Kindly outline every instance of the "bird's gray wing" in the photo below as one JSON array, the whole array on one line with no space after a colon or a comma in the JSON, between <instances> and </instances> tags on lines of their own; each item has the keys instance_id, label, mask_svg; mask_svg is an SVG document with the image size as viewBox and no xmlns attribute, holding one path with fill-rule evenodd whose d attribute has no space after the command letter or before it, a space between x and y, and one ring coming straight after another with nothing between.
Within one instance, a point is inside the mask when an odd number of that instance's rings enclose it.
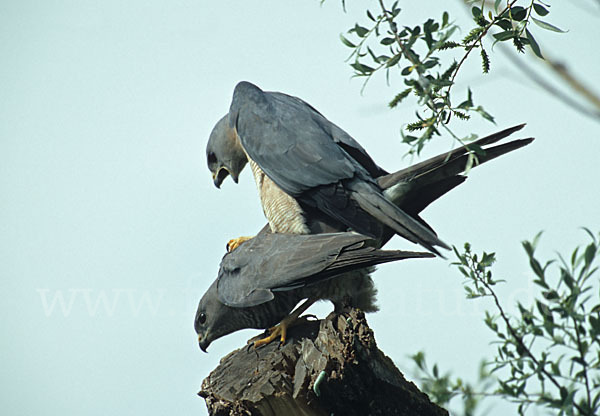
<instances>
[{"instance_id":1,"label":"bird's gray wing","mask_svg":"<svg viewBox=\"0 0 600 416\"><path fill-rule=\"evenodd\" d=\"M346 232L342 233L310 235L276 234L264 233L243 244L223 259L218 277L217 290L219 298L225 305L233 307L246 307L255 306L269 301L274 298L274 292L294 289L313 284L351 270L391 261L415 257L432 257L430 253L420 253L376 250L368 244L373 242L368 238L359 234Z\"/></svg>"},{"instance_id":2,"label":"bird's gray wing","mask_svg":"<svg viewBox=\"0 0 600 416\"><path fill-rule=\"evenodd\" d=\"M322 116L310 107L300 105L298 100L282 94L275 94L264 92L249 82L240 82L235 88L230 109L230 122L236 129L243 147L250 158L257 163L267 176L289 195L296 197L308 190L322 185L326 185L354 177L360 167L331 137L318 121Z\"/></svg>"},{"instance_id":3,"label":"bird's gray wing","mask_svg":"<svg viewBox=\"0 0 600 416\"><path fill-rule=\"evenodd\" d=\"M363 167L367 170L372 177L376 178L387 174L388 172L376 164L376 163L359 143L347 133L339 127L327 119L316 109L312 105L297 97L278 92L269 92L269 94L274 100L294 107L299 111L313 111L312 118L335 143L339 146Z\"/></svg>"},{"instance_id":4,"label":"bird's gray wing","mask_svg":"<svg viewBox=\"0 0 600 416\"><path fill-rule=\"evenodd\" d=\"M396 250L381 250L374 247L363 242L344 247L342 250L323 270L316 274L298 278L287 283L271 288L272 292L285 291L305 287L320 283L328 279L340 277L353 270L369 267L384 263L412 258L428 258L435 257L433 253Z\"/></svg>"},{"instance_id":5,"label":"bird's gray wing","mask_svg":"<svg viewBox=\"0 0 600 416\"><path fill-rule=\"evenodd\" d=\"M234 251L225 255L221 263L218 279L218 289L219 299L228 306L237 307L255 306L273 299L271 288L288 284L296 279L317 274L328 266L335 258L344 246L368 240L365 236L354 233L342 233L311 235L301 235L270 233L260 233L259 235L241 245Z\"/></svg>"}]
</instances>

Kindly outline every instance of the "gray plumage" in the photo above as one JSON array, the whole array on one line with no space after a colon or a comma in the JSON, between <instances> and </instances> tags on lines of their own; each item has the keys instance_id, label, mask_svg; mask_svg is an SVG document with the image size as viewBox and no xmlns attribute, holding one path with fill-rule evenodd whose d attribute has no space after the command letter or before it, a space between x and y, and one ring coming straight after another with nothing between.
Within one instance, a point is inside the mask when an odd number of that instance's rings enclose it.
<instances>
[{"instance_id":1,"label":"gray plumage","mask_svg":"<svg viewBox=\"0 0 600 416\"><path fill-rule=\"evenodd\" d=\"M480 139L471 144L437 156L390 174L383 173L377 177L376 181L387 197L415 220L430 228L419 215L429 204L466 180L462 174L472 153L477 149L477 160L473 167L502 155L530 144L534 138L520 139L501 144L495 143L523 128L525 125L518 125ZM375 290L369 272L370 268L360 268L344 273L343 277L330 280L324 289L338 310L340 306L352 306L368 311L376 310L375 301ZM219 328L215 334L208 337L209 341L217 338L242 328L251 327L261 328L271 326L279 322L276 318L271 322L257 322L248 318L255 313L245 314L243 309L226 307L220 302L215 294L217 289L215 281L204 297L196 317L196 325L202 307L207 310L213 308L229 310L226 314L229 318L221 320L214 317L206 320L212 328ZM344 230L343 226L330 221L327 217L313 212L310 223L310 233L330 233ZM267 310L280 302L284 304L282 308L291 310L297 302L296 297L288 298L290 292L278 292L277 303L270 302L248 308L260 311ZM394 231L384 226L374 243L375 247L381 247L394 235ZM251 239L235 250L250 249ZM230 157L231 150L222 146L224 157ZM269 231L268 223L259 234L257 238ZM266 312L263 316L274 316Z\"/></svg>"},{"instance_id":2,"label":"gray plumage","mask_svg":"<svg viewBox=\"0 0 600 416\"><path fill-rule=\"evenodd\" d=\"M475 152L477 160L474 166L529 144L533 138L516 140L501 145L491 146L500 140L523 128L524 124L509 128L464 146L391 174L380 168L354 139L301 99L276 92L264 92L250 83L242 82L236 86L229 113L220 120L212 131L207 147L207 161L218 187L229 173L236 182L249 157L285 192L293 196L299 203L305 223L301 229L309 233L345 231L349 228L375 238L383 243L397 233L415 243L415 232L423 238L420 243L435 253L433 236L437 239L435 231L418 215L427 205L464 181L466 177L461 175L471 154ZM273 230L272 220L267 217ZM402 231L404 224L409 228Z\"/></svg>"},{"instance_id":3,"label":"gray plumage","mask_svg":"<svg viewBox=\"0 0 600 416\"><path fill-rule=\"evenodd\" d=\"M294 198L308 223L313 215L323 216L329 223L376 238L381 234L383 225L393 229L395 233L436 253L435 246L448 248L433 231L408 215L384 196L375 179L385 173L353 138L323 116L311 106L298 98L275 92L265 92L249 82L240 82L235 88L228 116L229 130L218 124L213 131L207 150L208 162L218 160L217 153L222 153L216 144L222 135L224 141L236 133L239 141L234 146L237 152L241 148L249 159L260 171L257 177L264 173L281 191ZM277 210L269 209L264 211L273 230L275 221L280 214ZM213 163L211 169L218 185L224 178L218 163ZM261 196L264 208L269 199ZM290 204L280 204L283 209L289 209ZM304 233L308 228L294 227ZM222 169L234 175L240 174L227 169Z\"/></svg>"},{"instance_id":4,"label":"gray plumage","mask_svg":"<svg viewBox=\"0 0 600 416\"><path fill-rule=\"evenodd\" d=\"M230 174L235 183L237 183L239 175L247 163L247 158L245 153L238 143L238 139L234 131L229 128L229 119L227 114L218 121L210 135L207 145L207 164L211 172L213 172L213 180L216 187L219 188L223 180Z\"/></svg>"},{"instance_id":5,"label":"gray plumage","mask_svg":"<svg viewBox=\"0 0 600 416\"><path fill-rule=\"evenodd\" d=\"M275 325L288 315L297 303L306 298L340 301L344 295L353 296L355 291L345 293L341 289L346 286L338 283L349 276L348 272L359 269L370 268L377 264L411 258L434 257L429 253L379 250L373 247L374 241L362 235L353 232L312 235L277 234L262 232L254 238L243 244L239 248L223 257L217 279L206 292L199 303L194 326L199 336L200 346L204 351L213 340L243 328L268 328Z\"/></svg>"}]
</instances>

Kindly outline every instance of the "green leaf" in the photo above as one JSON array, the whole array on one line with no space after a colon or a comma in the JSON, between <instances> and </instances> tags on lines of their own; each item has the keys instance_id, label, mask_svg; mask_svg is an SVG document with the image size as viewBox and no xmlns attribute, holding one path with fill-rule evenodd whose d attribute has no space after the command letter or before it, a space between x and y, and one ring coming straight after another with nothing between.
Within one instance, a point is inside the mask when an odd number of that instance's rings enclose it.
<instances>
[{"instance_id":1,"label":"green leaf","mask_svg":"<svg viewBox=\"0 0 600 416\"><path fill-rule=\"evenodd\" d=\"M490 22L487 20L482 16L481 16L476 19L476 23L481 27L485 27L484 28L488 26Z\"/></svg>"},{"instance_id":2,"label":"green leaf","mask_svg":"<svg viewBox=\"0 0 600 416\"><path fill-rule=\"evenodd\" d=\"M542 279L544 279L544 272L540 264L534 257L530 257L530 266L536 275Z\"/></svg>"},{"instance_id":3,"label":"green leaf","mask_svg":"<svg viewBox=\"0 0 600 416\"><path fill-rule=\"evenodd\" d=\"M493 116L489 113L482 108L484 107L479 106L475 108L475 111L479 113L483 118L495 124L495 120Z\"/></svg>"},{"instance_id":4,"label":"green leaf","mask_svg":"<svg viewBox=\"0 0 600 416\"><path fill-rule=\"evenodd\" d=\"M425 356L423 352L421 351L420 351L415 354L411 356L411 358L419 368L423 370L426 367L425 362Z\"/></svg>"},{"instance_id":5,"label":"green leaf","mask_svg":"<svg viewBox=\"0 0 600 416\"><path fill-rule=\"evenodd\" d=\"M540 16L546 16L549 12L544 6L538 3L534 3L533 6L533 7L536 13Z\"/></svg>"},{"instance_id":6,"label":"green leaf","mask_svg":"<svg viewBox=\"0 0 600 416\"><path fill-rule=\"evenodd\" d=\"M500 27L504 30L507 31L512 29L512 23L507 19L503 19L499 20L494 24Z\"/></svg>"},{"instance_id":7,"label":"green leaf","mask_svg":"<svg viewBox=\"0 0 600 416\"><path fill-rule=\"evenodd\" d=\"M595 332L598 334L600 334L600 319L590 316L589 319L590 324Z\"/></svg>"},{"instance_id":8,"label":"green leaf","mask_svg":"<svg viewBox=\"0 0 600 416\"><path fill-rule=\"evenodd\" d=\"M528 41L529 39L530 44L529 44L531 48L535 55L542 59L544 59L539 46L538 44L531 33L527 28L526 30L526 34Z\"/></svg>"},{"instance_id":9,"label":"green leaf","mask_svg":"<svg viewBox=\"0 0 600 416\"><path fill-rule=\"evenodd\" d=\"M368 32L369 32L368 29L365 28L357 24L355 24L354 30L359 37L365 37Z\"/></svg>"},{"instance_id":10,"label":"green leaf","mask_svg":"<svg viewBox=\"0 0 600 416\"><path fill-rule=\"evenodd\" d=\"M488 253L484 252L481 259L480 263L485 266L491 266L495 261L495 253ZM470 150L471 150L478 154L482 154L483 153L483 149L479 146L475 144L472 144L468 146Z\"/></svg>"},{"instance_id":11,"label":"green leaf","mask_svg":"<svg viewBox=\"0 0 600 416\"><path fill-rule=\"evenodd\" d=\"M395 39L390 37L385 37L379 42L383 45L390 45L394 43L395 43Z\"/></svg>"},{"instance_id":12,"label":"green leaf","mask_svg":"<svg viewBox=\"0 0 600 416\"><path fill-rule=\"evenodd\" d=\"M522 244L523 247L529 257L532 257L534 253L535 248L535 244L533 244L528 241L523 241Z\"/></svg>"},{"instance_id":13,"label":"green leaf","mask_svg":"<svg viewBox=\"0 0 600 416\"><path fill-rule=\"evenodd\" d=\"M388 68L389 68L397 64L399 61L402 55L403 54L399 53L391 58L386 64L385 66Z\"/></svg>"},{"instance_id":14,"label":"green leaf","mask_svg":"<svg viewBox=\"0 0 600 416\"><path fill-rule=\"evenodd\" d=\"M597 248L596 247L593 243L586 247L586 249L584 253L585 265L588 266L590 265L595 257Z\"/></svg>"},{"instance_id":15,"label":"green leaf","mask_svg":"<svg viewBox=\"0 0 600 416\"><path fill-rule=\"evenodd\" d=\"M373 60L374 62L379 63L378 58L374 53L370 47L368 45L367 47L367 51Z\"/></svg>"},{"instance_id":16,"label":"green leaf","mask_svg":"<svg viewBox=\"0 0 600 416\"><path fill-rule=\"evenodd\" d=\"M359 62L355 62L350 65L358 72L362 74L371 74L375 69L367 65L363 64Z\"/></svg>"},{"instance_id":17,"label":"green leaf","mask_svg":"<svg viewBox=\"0 0 600 416\"><path fill-rule=\"evenodd\" d=\"M403 139L402 141L403 143L407 143L409 144L414 142L418 140L418 137L410 135L404 135L403 131L402 134Z\"/></svg>"},{"instance_id":18,"label":"green leaf","mask_svg":"<svg viewBox=\"0 0 600 416\"><path fill-rule=\"evenodd\" d=\"M553 25L535 18L531 16L532 21L542 28L551 31L562 33L566 33L567 32Z\"/></svg>"},{"instance_id":19,"label":"green leaf","mask_svg":"<svg viewBox=\"0 0 600 416\"><path fill-rule=\"evenodd\" d=\"M549 307L545 304L538 300L536 300L536 306L541 315L544 320L548 320L552 322L553 322L553 318L552 313Z\"/></svg>"},{"instance_id":20,"label":"green leaf","mask_svg":"<svg viewBox=\"0 0 600 416\"><path fill-rule=\"evenodd\" d=\"M565 283L568 288L572 290L573 289L574 281L573 277L564 269L561 269L561 280Z\"/></svg>"},{"instance_id":21,"label":"green leaf","mask_svg":"<svg viewBox=\"0 0 600 416\"><path fill-rule=\"evenodd\" d=\"M514 37L518 35L518 32L514 30L509 30L497 34L493 34L493 37L498 41L504 41L506 40L516 38Z\"/></svg>"},{"instance_id":22,"label":"green leaf","mask_svg":"<svg viewBox=\"0 0 600 416\"><path fill-rule=\"evenodd\" d=\"M357 46L351 42L345 37L341 34L340 35L340 39L344 45L348 46L349 47L354 48Z\"/></svg>"},{"instance_id":23,"label":"green leaf","mask_svg":"<svg viewBox=\"0 0 600 416\"><path fill-rule=\"evenodd\" d=\"M447 87L453 85L453 82L450 81L442 78L440 79L432 79L431 82L433 84L437 87ZM442 108L446 106L446 103L442 101L435 103L435 108Z\"/></svg>"},{"instance_id":24,"label":"green leaf","mask_svg":"<svg viewBox=\"0 0 600 416\"><path fill-rule=\"evenodd\" d=\"M438 65L438 62L436 58L432 58L424 62L423 65L425 68L430 69Z\"/></svg>"},{"instance_id":25,"label":"green leaf","mask_svg":"<svg viewBox=\"0 0 600 416\"><path fill-rule=\"evenodd\" d=\"M440 78L442 79L449 80L452 74L457 67L458 65L457 61L453 61L453 62L444 72L441 76Z\"/></svg>"},{"instance_id":26,"label":"green leaf","mask_svg":"<svg viewBox=\"0 0 600 416\"><path fill-rule=\"evenodd\" d=\"M472 92L470 88L468 88L468 90L467 99L460 104L459 104L458 108L464 109L468 109L472 107L473 105L472 96Z\"/></svg>"},{"instance_id":27,"label":"green leaf","mask_svg":"<svg viewBox=\"0 0 600 416\"><path fill-rule=\"evenodd\" d=\"M445 11L443 14L442 19L442 27L448 26L447 25L449 21L449 16L448 12Z\"/></svg>"},{"instance_id":28,"label":"green leaf","mask_svg":"<svg viewBox=\"0 0 600 416\"><path fill-rule=\"evenodd\" d=\"M543 231L539 231L534 237L533 241L531 242L532 246L532 248L534 251L537 246L543 233ZM533 254L533 251L532 252Z\"/></svg>"},{"instance_id":29,"label":"green leaf","mask_svg":"<svg viewBox=\"0 0 600 416\"><path fill-rule=\"evenodd\" d=\"M432 32L435 32L438 28L439 26L432 20L434 19L428 19L423 26L423 31L425 36L424 38L427 45L430 51L434 42L432 35Z\"/></svg>"},{"instance_id":30,"label":"green leaf","mask_svg":"<svg viewBox=\"0 0 600 416\"><path fill-rule=\"evenodd\" d=\"M524 8L520 6L515 6L510 9L510 16L511 14L513 20L517 21L521 21L525 19L527 15L527 10Z\"/></svg>"}]
</instances>

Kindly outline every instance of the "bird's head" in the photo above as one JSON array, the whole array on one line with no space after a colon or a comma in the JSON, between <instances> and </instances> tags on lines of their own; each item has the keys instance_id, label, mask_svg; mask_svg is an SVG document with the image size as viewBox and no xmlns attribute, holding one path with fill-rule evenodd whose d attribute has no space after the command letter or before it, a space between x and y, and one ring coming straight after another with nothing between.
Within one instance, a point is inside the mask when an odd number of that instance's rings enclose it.
<instances>
[{"instance_id":1,"label":"bird's head","mask_svg":"<svg viewBox=\"0 0 600 416\"><path fill-rule=\"evenodd\" d=\"M230 175L236 184L238 181L239 175L245 166L248 160L246 155L241 145L235 129L229 126L229 115L227 114L217 122L210 135L206 149L207 163L208 167L211 172L215 186L219 188L226 177Z\"/></svg>"},{"instance_id":2,"label":"bird's head","mask_svg":"<svg viewBox=\"0 0 600 416\"><path fill-rule=\"evenodd\" d=\"M244 309L229 307L220 302L217 293L217 280L209 288L200 300L194 322L195 330L198 335L199 348L205 353L210 344L217 339L241 329L249 328L244 323Z\"/></svg>"}]
</instances>

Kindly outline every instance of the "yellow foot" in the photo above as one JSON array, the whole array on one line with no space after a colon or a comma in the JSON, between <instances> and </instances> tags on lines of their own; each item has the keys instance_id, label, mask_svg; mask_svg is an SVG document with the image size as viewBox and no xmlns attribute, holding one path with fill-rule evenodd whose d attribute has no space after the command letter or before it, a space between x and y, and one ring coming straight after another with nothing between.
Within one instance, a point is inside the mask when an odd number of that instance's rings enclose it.
<instances>
[{"instance_id":1,"label":"yellow foot","mask_svg":"<svg viewBox=\"0 0 600 416\"><path fill-rule=\"evenodd\" d=\"M242 236L244 237L240 237L229 240L229 241L226 246L227 252L232 252L242 244L247 241L253 238L254 237L248 236Z\"/></svg>"},{"instance_id":2,"label":"yellow foot","mask_svg":"<svg viewBox=\"0 0 600 416\"><path fill-rule=\"evenodd\" d=\"M258 340L253 342L254 347L257 348L261 346L269 344L275 340L279 335L280 343L282 346L285 342L287 334L287 326L282 325L283 321L278 325L269 329L266 331L270 334L264 338Z\"/></svg>"},{"instance_id":3,"label":"yellow foot","mask_svg":"<svg viewBox=\"0 0 600 416\"><path fill-rule=\"evenodd\" d=\"M254 347L257 348L261 346L266 345L274 341L279 337L280 345L285 344L287 334L287 330L292 327L300 324L309 321L309 317L317 319L315 315L307 315L297 318L293 315L289 315L281 321L278 325L268 329L267 331L268 335L264 338L254 341L253 340L254 338L248 341L249 344L253 344Z\"/></svg>"}]
</instances>

